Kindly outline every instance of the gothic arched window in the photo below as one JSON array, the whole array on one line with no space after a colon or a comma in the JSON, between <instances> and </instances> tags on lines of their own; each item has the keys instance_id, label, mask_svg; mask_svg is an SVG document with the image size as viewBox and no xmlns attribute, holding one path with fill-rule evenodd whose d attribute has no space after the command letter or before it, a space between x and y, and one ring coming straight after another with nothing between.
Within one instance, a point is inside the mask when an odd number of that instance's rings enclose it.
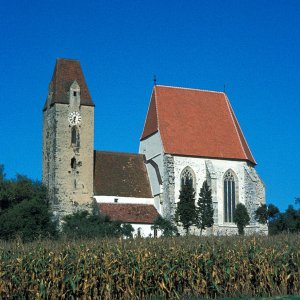
<instances>
[{"instance_id":1,"label":"gothic arched window","mask_svg":"<svg viewBox=\"0 0 300 300\"><path fill-rule=\"evenodd\" d=\"M233 222L233 215L237 201L237 180L235 175L233 171L229 170L225 173L224 178L224 222Z\"/></svg>"},{"instance_id":2,"label":"gothic arched window","mask_svg":"<svg viewBox=\"0 0 300 300\"><path fill-rule=\"evenodd\" d=\"M190 184L195 190L195 182L196 184L195 176L193 170L189 167L187 167L182 171L181 176L181 188L183 185L187 185Z\"/></svg>"},{"instance_id":3,"label":"gothic arched window","mask_svg":"<svg viewBox=\"0 0 300 300\"><path fill-rule=\"evenodd\" d=\"M75 126L74 125L71 129L71 143L73 147L80 147L80 137L78 128Z\"/></svg>"}]
</instances>

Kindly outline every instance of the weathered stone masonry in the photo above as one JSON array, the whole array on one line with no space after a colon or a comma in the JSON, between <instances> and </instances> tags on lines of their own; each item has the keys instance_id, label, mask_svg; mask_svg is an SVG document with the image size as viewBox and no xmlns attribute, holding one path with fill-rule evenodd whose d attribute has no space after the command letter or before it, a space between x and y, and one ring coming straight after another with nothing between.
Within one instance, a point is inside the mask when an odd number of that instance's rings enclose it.
<instances>
[{"instance_id":1,"label":"weathered stone masonry","mask_svg":"<svg viewBox=\"0 0 300 300\"><path fill-rule=\"evenodd\" d=\"M163 216L168 219L172 219L174 215L176 207L175 200L175 187L174 164L174 160L173 156L166 154L163 157L163 192L164 190L163 197Z\"/></svg>"}]
</instances>

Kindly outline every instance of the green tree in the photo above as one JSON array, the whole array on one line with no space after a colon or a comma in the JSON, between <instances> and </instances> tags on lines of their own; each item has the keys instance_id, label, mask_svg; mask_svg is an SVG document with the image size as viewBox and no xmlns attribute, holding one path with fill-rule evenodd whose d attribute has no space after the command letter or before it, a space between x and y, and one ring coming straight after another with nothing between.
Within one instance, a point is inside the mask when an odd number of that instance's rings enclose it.
<instances>
[{"instance_id":1,"label":"green tree","mask_svg":"<svg viewBox=\"0 0 300 300\"><path fill-rule=\"evenodd\" d=\"M269 222L268 230L269 228L269 234L272 235L278 234L287 230L286 224L286 220L285 215L284 213L279 213L276 219L273 220Z\"/></svg>"},{"instance_id":2,"label":"green tree","mask_svg":"<svg viewBox=\"0 0 300 300\"><path fill-rule=\"evenodd\" d=\"M6 175L4 171L4 165L2 164L0 164L0 185L5 179L5 177Z\"/></svg>"},{"instance_id":3,"label":"green tree","mask_svg":"<svg viewBox=\"0 0 300 300\"><path fill-rule=\"evenodd\" d=\"M211 190L206 180L205 180L200 191L199 196L197 203L196 214L196 223L195 221L196 226L200 229L200 236L202 236L202 231L207 228L212 226L214 224L213 215L214 212L213 207Z\"/></svg>"},{"instance_id":4,"label":"green tree","mask_svg":"<svg viewBox=\"0 0 300 300\"><path fill-rule=\"evenodd\" d=\"M179 200L176 211L177 220L182 223L183 228L185 229L187 235L189 233L189 229L195 222L196 213L195 200L195 192L193 187L191 183L187 181L187 183L182 185L182 187L180 191Z\"/></svg>"},{"instance_id":5,"label":"green tree","mask_svg":"<svg viewBox=\"0 0 300 300\"><path fill-rule=\"evenodd\" d=\"M49 210L47 203L35 198L29 200L25 200L4 211L0 216L0 222L1 226L0 235L0 239L10 240L19 237L24 241L31 241L40 238L47 238L56 236L57 233L56 228L56 224L52 220L52 215Z\"/></svg>"},{"instance_id":6,"label":"green tree","mask_svg":"<svg viewBox=\"0 0 300 300\"><path fill-rule=\"evenodd\" d=\"M296 210L292 205L289 205L285 213L286 230L293 233L296 232L300 232L300 210Z\"/></svg>"},{"instance_id":7,"label":"green tree","mask_svg":"<svg viewBox=\"0 0 300 300\"><path fill-rule=\"evenodd\" d=\"M0 211L7 209L25 200L29 200L34 198L43 202L48 202L48 196L46 187L38 181L33 181L27 177L23 175L17 174L16 178L11 180L6 180L4 175L4 170L3 165L0 165L0 181Z\"/></svg>"},{"instance_id":8,"label":"green tree","mask_svg":"<svg viewBox=\"0 0 300 300\"><path fill-rule=\"evenodd\" d=\"M121 224L121 230L122 236L126 237L127 238L132 238L133 236L134 229L131 224L126 223L122 223L124 224Z\"/></svg>"},{"instance_id":9,"label":"green tree","mask_svg":"<svg viewBox=\"0 0 300 300\"><path fill-rule=\"evenodd\" d=\"M119 221L111 221L107 216L95 214L89 214L88 211L80 211L73 214L65 216L63 220L62 229L62 234L69 238L73 238L77 239L84 238L110 237L122 237L120 236L132 237L132 233L134 230L130 224L123 224Z\"/></svg>"},{"instance_id":10,"label":"green tree","mask_svg":"<svg viewBox=\"0 0 300 300\"><path fill-rule=\"evenodd\" d=\"M261 224L268 224L269 226L269 222L273 220L277 217L278 217L279 211L279 210L276 206L272 204L266 205L267 204L262 204L255 212L255 217L257 221Z\"/></svg>"},{"instance_id":11,"label":"green tree","mask_svg":"<svg viewBox=\"0 0 300 300\"><path fill-rule=\"evenodd\" d=\"M278 234L284 232L288 232L292 233L296 232L300 232L300 208L299 210L295 209L292 205L289 205L285 212L279 214L269 222L269 234L271 235Z\"/></svg>"},{"instance_id":12,"label":"green tree","mask_svg":"<svg viewBox=\"0 0 300 300\"><path fill-rule=\"evenodd\" d=\"M15 179L7 180L5 177L4 166L0 164L0 222L1 226L0 235L0 239L5 239L7 240L15 238L17 236L21 237L23 241L29 241L37 238L55 236L56 234L56 224L52 222L52 215L49 209L48 202L48 194L46 188L38 181L33 181L25 176L18 174Z\"/></svg>"},{"instance_id":13,"label":"green tree","mask_svg":"<svg viewBox=\"0 0 300 300\"><path fill-rule=\"evenodd\" d=\"M3 164L0 164L0 212L4 209L8 207L8 199L6 195L7 193L7 184L5 179L4 166Z\"/></svg>"},{"instance_id":14,"label":"green tree","mask_svg":"<svg viewBox=\"0 0 300 300\"><path fill-rule=\"evenodd\" d=\"M235 209L234 211L233 220L235 224L236 224L238 228L238 232L240 235L244 235L244 229L246 225L249 225L250 219L248 212L244 204L240 203L238 204L237 204Z\"/></svg>"},{"instance_id":15,"label":"green tree","mask_svg":"<svg viewBox=\"0 0 300 300\"><path fill-rule=\"evenodd\" d=\"M168 237L176 235L178 232L177 228L171 221L166 219L159 215L156 219L155 218L154 224L151 228L153 229L151 230L158 230L162 231L162 235L166 237Z\"/></svg>"}]
</instances>

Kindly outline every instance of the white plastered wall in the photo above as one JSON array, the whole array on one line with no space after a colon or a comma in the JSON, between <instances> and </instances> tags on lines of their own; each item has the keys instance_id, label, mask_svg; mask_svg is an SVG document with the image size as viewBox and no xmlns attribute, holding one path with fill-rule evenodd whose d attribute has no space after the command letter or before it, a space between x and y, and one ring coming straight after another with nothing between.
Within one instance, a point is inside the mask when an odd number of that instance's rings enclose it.
<instances>
[{"instance_id":1,"label":"white plastered wall","mask_svg":"<svg viewBox=\"0 0 300 300\"><path fill-rule=\"evenodd\" d=\"M216 189L215 193L217 201L218 215L218 224L214 224L220 226L232 227L236 227L235 224L225 223L223 221L224 210L223 203L223 181L224 175L229 169L234 172L238 180L238 202L245 204L245 168L248 167L246 162L242 161L223 160L217 159L211 159L190 157L174 156L174 163L175 185L175 202L177 203L179 200L179 194L181 182L180 180L181 176L181 172L187 167L190 167L194 172L196 179L196 202L198 198L200 190L204 181L208 178L206 178L207 171L206 166L206 162L208 159L211 163L215 173L216 179Z\"/></svg>"},{"instance_id":2,"label":"white plastered wall","mask_svg":"<svg viewBox=\"0 0 300 300\"><path fill-rule=\"evenodd\" d=\"M163 181L163 177L163 147L161 137L159 131L144 140L140 142L139 153L145 155L146 161L146 166L149 178L152 193L154 197L154 205L159 213L162 214L162 208L160 196L163 192L163 188L161 183L159 181L159 175ZM149 161L151 160L158 166L156 170ZM157 174L157 170L159 170L159 174Z\"/></svg>"},{"instance_id":3,"label":"white plastered wall","mask_svg":"<svg viewBox=\"0 0 300 300\"><path fill-rule=\"evenodd\" d=\"M97 203L116 203L115 201L117 198L117 203L136 204L144 204L151 205L155 204L153 198L139 198L129 197L109 196L94 196L94 200L95 199ZM134 229L133 235L134 237L138 237L138 231L140 231L140 236L143 237L154 237L154 230L151 229L152 224L143 224L131 223L131 224ZM158 230L157 235L158 236L162 235L161 234Z\"/></svg>"},{"instance_id":4,"label":"white plastered wall","mask_svg":"<svg viewBox=\"0 0 300 300\"><path fill-rule=\"evenodd\" d=\"M154 204L153 199L154 198L142 198L128 197L110 196L105 196L101 195L103 196L94 196L95 199L97 203L120 203L139 204L145 204L152 205Z\"/></svg>"},{"instance_id":5,"label":"white plastered wall","mask_svg":"<svg viewBox=\"0 0 300 300\"><path fill-rule=\"evenodd\" d=\"M140 229L140 236L144 238L149 237L154 237L154 230L151 229L151 226L153 225L147 224L131 224L134 229L133 235L134 237L138 237L138 232ZM161 236L161 232L159 231L157 231L157 237Z\"/></svg>"}]
</instances>

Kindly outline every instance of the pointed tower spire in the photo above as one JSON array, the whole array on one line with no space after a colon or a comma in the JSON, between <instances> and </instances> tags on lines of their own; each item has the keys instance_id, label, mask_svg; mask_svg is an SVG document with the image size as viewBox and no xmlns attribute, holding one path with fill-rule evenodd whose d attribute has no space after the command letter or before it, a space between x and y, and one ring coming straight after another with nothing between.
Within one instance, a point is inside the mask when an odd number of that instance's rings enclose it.
<instances>
[{"instance_id":1,"label":"pointed tower spire","mask_svg":"<svg viewBox=\"0 0 300 300\"><path fill-rule=\"evenodd\" d=\"M45 104L43 110L47 109L47 100L49 107L55 103L69 104L69 98L70 88L74 81L76 81L80 88L80 104L86 106L95 106L90 95L85 79L79 60L58 58L56 61L55 67L51 81L49 85L49 93Z\"/></svg>"}]
</instances>

